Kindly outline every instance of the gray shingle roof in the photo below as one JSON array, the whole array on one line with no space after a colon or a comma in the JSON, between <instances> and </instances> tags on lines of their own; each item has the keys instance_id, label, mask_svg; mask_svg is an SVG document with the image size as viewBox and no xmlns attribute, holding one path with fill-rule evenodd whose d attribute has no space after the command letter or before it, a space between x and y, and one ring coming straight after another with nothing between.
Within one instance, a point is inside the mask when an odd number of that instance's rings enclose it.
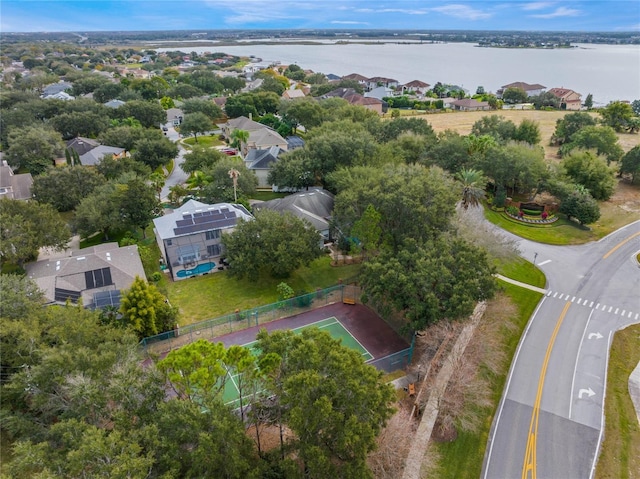
<instances>
[{"instance_id":1,"label":"gray shingle roof","mask_svg":"<svg viewBox=\"0 0 640 479\"><path fill-rule=\"evenodd\" d=\"M253 208L257 210L264 209L270 209L276 211L283 212L287 211L302 219L309 221L317 230L321 231L329 229L329 221L332 214L334 203L334 195L323 189L317 188L306 191L299 192L282 198L255 204Z\"/></svg>"},{"instance_id":2,"label":"gray shingle roof","mask_svg":"<svg viewBox=\"0 0 640 479\"><path fill-rule=\"evenodd\" d=\"M125 151L124 148L115 147L102 145L99 145L86 153L80 156L80 160L82 165L87 166L92 166L98 164L103 158L106 154L116 155L120 154Z\"/></svg>"},{"instance_id":3,"label":"gray shingle roof","mask_svg":"<svg viewBox=\"0 0 640 479\"><path fill-rule=\"evenodd\" d=\"M272 163L276 162L279 154L284 151L279 146L273 146L267 149L250 149L244 160L248 169L269 169Z\"/></svg>"}]
</instances>

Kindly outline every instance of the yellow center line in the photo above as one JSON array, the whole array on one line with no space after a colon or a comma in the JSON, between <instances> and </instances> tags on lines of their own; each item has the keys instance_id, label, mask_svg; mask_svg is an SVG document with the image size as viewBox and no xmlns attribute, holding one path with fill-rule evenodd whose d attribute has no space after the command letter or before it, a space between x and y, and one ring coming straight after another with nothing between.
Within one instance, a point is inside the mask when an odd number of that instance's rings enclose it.
<instances>
[{"instance_id":1,"label":"yellow center line","mask_svg":"<svg viewBox=\"0 0 640 479\"><path fill-rule=\"evenodd\" d=\"M567 302L556 324L546 351L541 370L538 385L536 397L533 407L528 435L522 472L522 479L536 479L537 458L536 457L538 430L539 414L542 395L546 373L552 349L561 325L572 302Z\"/></svg>"},{"instance_id":2,"label":"yellow center line","mask_svg":"<svg viewBox=\"0 0 640 479\"><path fill-rule=\"evenodd\" d=\"M637 232L619 243L619 244L614 247L608 252L604 255L602 259L606 259L618 249L631 240L635 237L640 235L640 232Z\"/></svg>"}]
</instances>

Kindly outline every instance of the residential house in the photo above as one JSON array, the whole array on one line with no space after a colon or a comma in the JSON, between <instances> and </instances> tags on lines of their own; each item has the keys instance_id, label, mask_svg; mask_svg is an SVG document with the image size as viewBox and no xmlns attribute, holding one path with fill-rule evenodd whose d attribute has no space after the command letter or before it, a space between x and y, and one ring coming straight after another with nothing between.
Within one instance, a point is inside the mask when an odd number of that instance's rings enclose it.
<instances>
[{"instance_id":1,"label":"residential house","mask_svg":"<svg viewBox=\"0 0 640 479\"><path fill-rule=\"evenodd\" d=\"M273 164L277 161L278 157L284 150L278 146L272 146L267 149L250 149L244 159L245 166L250 170L254 172L258 180L258 188L272 188L268 181L268 176Z\"/></svg>"},{"instance_id":2,"label":"residential house","mask_svg":"<svg viewBox=\"0 0 640 479\"><path fill-rule=\"evenodd\" d=\"M287 151L288 147L288 143L281 135L271 128L265 127L258 130L253 130L249 132L249 137L245 146L245 150L244 154L253 149L267 149L275 146L280 148L284 151Z\"/></svg>"},{"instance_id":3,"label":"residential house","mask_svg":"<svg viewBox=\"0 0 640 479\"><path fill-rule=\"evenodd\" d=\"M321 248L324 243L330 241L330 222L334 206L334 195L331 193L321 188L311 188L311 189L292 194L285 197L268 201L257 203L253 205L254 210L268 209L280 212L290 212L298 218L308 221L320 233L321 239L319 244Z\"/></svg>"},{"instance_id":4,"label":"residential house","mask_svg":"<svg viewBox=\"0 0 640 479\"><path fill-rule=\"evenodd\" d=\"M368 82L368 78L356 73L352 73L341 78L343 80L354 80L358 82L361 85L366 88L367 82Z\"/></svg>"},{"instance_id":5,"label":"residential house","mask_svg":"<svg viewBox=\"0 0 640 479\"><path fill-rule=\"evenodd\" d=\"M383 98L387 97L391 97L396 95L396 91L384 86L380 86L375 88L368 92L364 92L364 97L369 98L375 98L379 100L383 100Z\"/></svg>"},{"instance_id":6,"label":"residential house","mask_svg":"<svg viewBox=\"0 0 640 479\"><path fill-rule=\"evenodd\" d=\"M238 130L244 130L249 132L265 128L265 125L264 125L244 116L237 117L239 118L230 119L226 122L222 124L218 124L224 136L227 141L231 140L233 131Z\"/></svg>"},{"instance_id":7,"label":"residential house","mask_svg":"<svg viewBox=\"0 0 640 479\"><path fill-rule=\"evenodd\" d=\"M379 86L383 86L387 88L396 88L399 86L399 82L397 80L383 77L372 77L367 80L366 85L367 90L371 91Z\"/></svg>"},{"instance_id":8,"label":"residential house","mask_svg":"<svg viewBox=\"0 0 640 479\"><path fill-rule=\"evenodd\" d=\"M136 68L128 68L119 68L118 71L123 77L128 77L138 79L150 79L155 73L145 70Z\"/></svg>"},{"instance_id":9,"label":"residential house","mask_svg":"<svg viewBox=\"0 0 640 479\"><path fill-rule=\"evenodd\" d=\"M124 148L100 145L79 156L81 164L85 166L94 166L101 162L101 161L105 156L109 155L116 159L126 157L127 153Z\"/></svg>"},{"instance_id":10,"label":"residential house","mask_svg":"<svg viewBox=\"0 0 640 479\"><path fill-rule=\"evenodd\" d=\"M118 108L126 104L126 102L117 99L113 99L103 104L106 105L104 106L111 108Z\"/></svg>"},{"instance_id":11,"label":"residential house","mask_svg":"<svg viewBox=\"0 0 640 479\"><path fill-rule=\"evenodd\" d=\"M102 145L95 140L82 137L77 137L66 142L67 149L73 150L78 154L81 164L85 166L94 166L100 162L105 155L111 155L116 159L128 156L128 154L124 148L105 145Z\"/></svg>"},{"instance_id":12,"label":"residential house","mask_svg":"<svg viewBox=\"0 0 640 479\"><path fill-rule=\"evenodd\" d=\"M430 85L426 83L419 80L413 80L401 86L403 94L408 94L423 95L427 93Z\"/></svg>"},{"instance_id":13,"label":"residential house","mask_svg":"<svg viewBox=\"0 0 640 479\"><path fill-rule=\"evenodd\" d=\"M298 89L288 89L283 92L282 97L282 98L286 99L303 98L305 97L305 93L302 90Z\"/></svg>"},{"instance_id":14,"label":"residential house","mask_svg":"<svg viewBox=\"0 0 640 479\"><path fill-rule=\"evenodd\" d=\"M376 98L367 98L359 94L352 88L339 88L325 94L321 98L325 99L332 97L337 97L342 98L351 104L362 106L368 109L375 111L379 114L387 112L388 104Z\"/></svg>"},{"instance_id":15,"label":"residential house","mask_svg":"<svg viewBox=\"0 0 640 479\"><path fill-rule=\"evenodd\" d=\"M27 264L25 268L28 277L34 281L42 291L50 304L63 304L69 301L76 304L81 300L84 307L94 307L108 305L119 306L119 300L122 291L130 287L136 276L146 278L137 245L121 247L116 243L107 243L72 252L72 256L49 259Z\"/></svg>"},{"instance_id":16,"label":"residential house","mask_svg":"<svg viewBox=\"0 0 640 479\"><path fill-rule=\"evenodd\" d=\"M167 123L173 123L173 126L179 126L184 118L184 113L182 109L176 108L170 108L166 110Z\"/></svg>"},{"instance_id":17,"label":"residential house","mask_svg":"<svg viewBox=\"0 0 640 479\"><path fill-rule=\"evenodd\" d=\"M241 220L248 221L254 218L242 205L223 203L211 205L193 200L189 201L171 213L153 220L155 236L163 258L173 279L180 280L198 275L216 272L225 268L223 246L221 242L221 237L223 233L231 232Z\"/></svg>"},{"instance_id":18,"label":"residential house","mask_svg":"<svg viewBox=\"0 0 640 479\"><path fill-rule=\"evenodd\" d=\"M298 148L304 147L305 143L305 141L300 137L296 135L290 135L292 136L287 136L285 139L287 143L288 146L287 151L290 151L295 149Z\"/></svg>"},{"instance_id":19,"label":"residential house","mask_svg":"<svg viewBox=\"0 0 640 479\"><path fill-rule=\"evenodd\" d=\"M12 169L4 159L0 167L0 199L26 200L32 198L31 189L33 182L33 178L31 173L15 174Z\"/></svg>"},{"instance_id":20,"label":"residential house","mask_svg":"<svg viewBox=\"0 0 640 479\"><path fill-rule=\"evenodd\" d=\"M451 102L451 106L454 110L461 111L479 111L490 110L489 102L481 102L474 99L462 99Z\"/></svg>"},{"instance_id":21,"label":"residential house","mask_svg":"<svg viewBox=\"0 0 640 479\"><path fill-rule=\"evenodd\" d=\"M41 98L47 98L62 92L64 92L73 88L72 84L68 82L60 81L60 82L49 85L44 88L41 95Z\"/></svg>"},{"instance_id":22,"label":"residential house","mask_svg":"<svg viewBox=\"0 0 640 479\"><path fill-rule=\"evenodd\" d=\"M340 79L342 78L337 75L330 73L331 74L327 74L326 77L329 82L342 80Z\"/></svg>"},{"instance_id":23,"label":"residential house","mask_svg":"<svg viewBox=\"0 0 640 479\"><path fill-rule=\"evenodd\" d=\"M561 109L576 111L580 110L582 106L581 98L581 94L569 89L561 88L552 88L547 91L557 97L560 101L560 105Z\"/></svg>"},{"instance_id":24,"label":"residential house","mask_svg":"<svg viewBox=\"0 0 640 479\"><path fill-rule=\"evenodd\" d=\"M224 110L226 104L227 98L228 97L216 97L212 99L213 103L215 104L223 110Z\"/></svg>"},{"instance_id":25,"label":"residential house","mask_svg":"<svg viewBox=\"0 0 640 479\"><path fill-rule=\"evenodd\" d=\"M442 100L444 109L445 108L448 108L453 109L453 103L459 99L451 97L446 97L444 98L440 98L440 100Z\"/></svg>"},{"instance_id":26,"label":"residential house","mask_svg":"<svg viewBox=\"0 0 640 479\"><path fill-rule=\"evenodd\" d=\"M497 90L496 94L497 98L501 98L505 90L509 88L518 88L524 90L528 96L535 96L539 95L545 91L546 87L539 84L528 84L524 82L515 82L503 86Z\"/></svg>"},{"instance_id":27,"label":"residential house","mask_svg":"<svg viewBox=\"0 0 640 479\"><path fill-rule=\"evenodd\" d=\"M70 101L75 99L75 97L65 92L59 92L54 94L43 97L43 98L48 100L50 99L54 99L66 101Z\"/></svg>"}]
</instances>

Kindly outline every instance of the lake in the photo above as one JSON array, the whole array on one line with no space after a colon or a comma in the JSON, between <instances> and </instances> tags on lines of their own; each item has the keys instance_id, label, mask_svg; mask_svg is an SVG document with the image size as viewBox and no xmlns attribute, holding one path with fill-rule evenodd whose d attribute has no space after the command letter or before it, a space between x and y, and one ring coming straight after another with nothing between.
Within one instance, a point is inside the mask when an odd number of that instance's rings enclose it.
<instances>
[{"instance_id":1,"label":"lake","mask_svg":"<svg viewBox=\"0 0 640 479\"><path fill-rule=\"evenodd\" d=\"M518 81L543 84L546 88L563 87L581 93L583 101L588 93L593 94L595 104L606 104L614 100L640 100L640 45L615 45L579 44L570 49L526 49L482 48L470 43L421 44L417 43L399 44L395 43L373 44L337 44L327 42L311 45L286 44L193 47L176 45L173 49L159 48L158 51L181 50L188 52L222 51L228 54L240 56L255 56L263 60L291 64L295 63L304 69L342 76L355 72L368 77L378 76L392 78L404 83L417 79L433 85L438 81L461 86L472 93L481 85L488 91L494 92L503 85Z\"/></svg>"}]
</instances>

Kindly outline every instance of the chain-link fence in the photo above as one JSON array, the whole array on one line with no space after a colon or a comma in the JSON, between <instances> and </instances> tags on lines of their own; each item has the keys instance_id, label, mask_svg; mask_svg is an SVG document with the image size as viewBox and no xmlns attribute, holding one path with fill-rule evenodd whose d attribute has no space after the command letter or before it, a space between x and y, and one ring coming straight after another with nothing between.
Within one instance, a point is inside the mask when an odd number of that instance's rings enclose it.
<instances>
[{"instance_id":1,"label":"chain-link fence","mask_svg":"<svg viewBox=\"0 0 640 479\"><path fill-rule=\"evenodd\" d=\"M239 311L220 317L199 322L143 339L140 344L146 355L154 354L159 355L201 339L212 339L230 333L256 326L318 308L343 300L344 285L339 284L304 295L247 310Z\"/></svg>"}]
</instances>

